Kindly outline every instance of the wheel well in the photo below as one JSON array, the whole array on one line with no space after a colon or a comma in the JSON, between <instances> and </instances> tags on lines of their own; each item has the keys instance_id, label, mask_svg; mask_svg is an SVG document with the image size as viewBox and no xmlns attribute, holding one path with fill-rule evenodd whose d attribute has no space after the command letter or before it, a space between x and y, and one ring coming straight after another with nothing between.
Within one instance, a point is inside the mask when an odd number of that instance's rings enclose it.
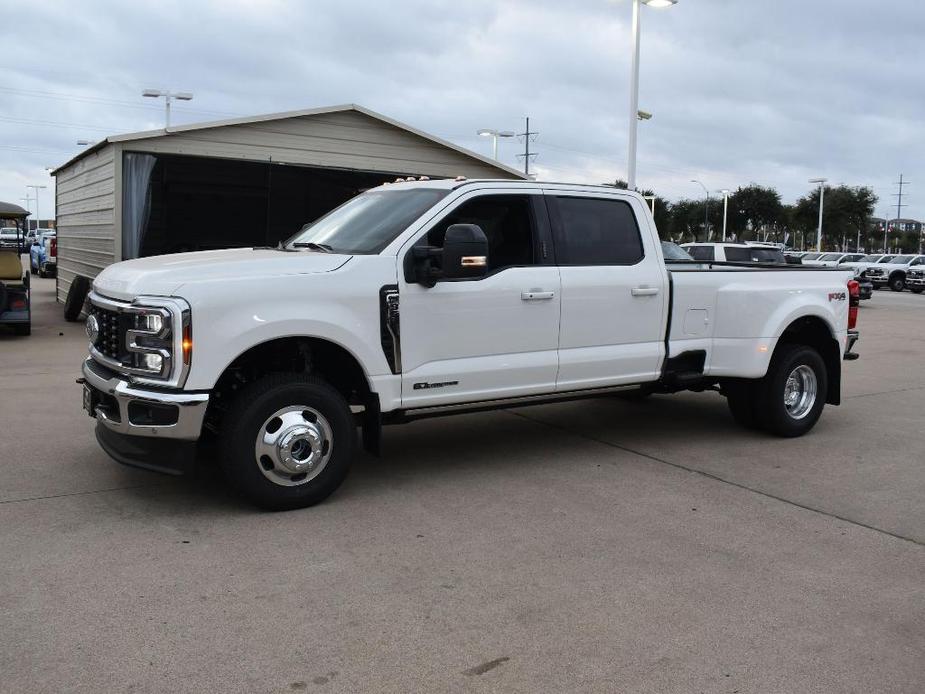
<instances>
[{"instance_id":1,"label":"wheel well","mask_svg":"<svg viewBox=\"0 0 925 694\"><path fill-rule=\"evenodd\" d=\"M344 396L349 405L368 405L372 395L365 373L356 358L341 346L321 338L305 337L280 338L256 345L240 355L223 371L216 383L206 417L206 427L216 432L225 412L236 393L247 384L271 373L312 373L322 377Z\"/></svg>"},{"instance_id":2,"label":"wheel well","mask_svg":"<svg viewBox=\"0 0 925 694\"><path fill-rule=\"evenodd\" d=\"M778 347L783 344L794 344L810 346L818 351L826 366L828 385L827 404L840 405L841 377L841 364L839 344L833 336L827 324L821 319L817 317L805 317L796 320L788 326L781 336L778 342Z\"/></svg>"},{"instance_id":3,"label":"wheel well","mask_svg":"<svg viewBox=\"0 0 925 694\"><path fill-rule=\"evenodd\" d=\"M902 276L904 279L905 275L905 271L901 270L894 270L889 276L890 280L897 276Z\"/></svg>"}]
</instances>

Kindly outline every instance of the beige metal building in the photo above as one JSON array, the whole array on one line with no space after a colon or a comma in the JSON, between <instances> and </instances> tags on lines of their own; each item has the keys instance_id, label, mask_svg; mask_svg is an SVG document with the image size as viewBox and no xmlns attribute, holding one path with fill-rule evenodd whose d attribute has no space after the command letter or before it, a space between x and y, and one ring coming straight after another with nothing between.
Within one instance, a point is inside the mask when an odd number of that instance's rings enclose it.
<instances>
[{"instance_id":1,"label":"beige metal building","mask_svg":"<svg viewBox=\"0 0 925 694\"><path fill-rule=\"evenodd\" d=\"M523 173L355 104L187 125L109 137L84 151L56 169L56 215L58 231L58 300L63 301L75 276L93 277L109 264L125 259L180 251L242 246L273 245L364 189L404 176L523 179Z\"/></svg>"}]
</instances>

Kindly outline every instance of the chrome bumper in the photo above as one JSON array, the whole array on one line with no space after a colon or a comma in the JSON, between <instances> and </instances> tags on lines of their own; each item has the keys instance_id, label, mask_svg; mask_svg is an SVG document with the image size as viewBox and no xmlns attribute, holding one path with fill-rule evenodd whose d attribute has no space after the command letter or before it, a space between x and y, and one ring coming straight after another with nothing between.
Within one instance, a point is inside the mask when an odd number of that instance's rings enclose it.
<instances>
[{"instance_id":1,"label":"chrome bumper","mask_svg":"<svg viewBox=\"0 0 925 694\"><path fill-rule=\"evenodd\" d=\"M209 393L162 392L152 389L139 389L89 358L82 365L83 383L104 395L103 402L95 406L92 415L109 430L126 435L193 441L199 439L209 399ZM153 406L176 412L176 422L169 424L154 424L140 422L134 412L129 409L132 404L137 405L132 410ZM131 421L134 415L137 421Z\"/></svg>"}]
</instances>

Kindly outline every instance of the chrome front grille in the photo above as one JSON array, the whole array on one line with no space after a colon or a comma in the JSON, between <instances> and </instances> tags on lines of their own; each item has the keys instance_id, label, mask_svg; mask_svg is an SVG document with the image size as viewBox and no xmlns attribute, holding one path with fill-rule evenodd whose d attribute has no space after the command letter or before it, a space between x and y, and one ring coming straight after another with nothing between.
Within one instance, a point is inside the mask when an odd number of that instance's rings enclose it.
<instances>
[{"instance_id":1,"label":"chrome front grille","mask_svg":"<svg viewBox=\"0 0 925 694\"><path fill-rule=\"evenodd\" d=\"M89 313L95 316L99 325L99 335L95 343L94 347L105 356L118 362L123 363L128 357L125 340L125 336L130 316L114 311L90 304Z\"/></svg>"}]
</instances>

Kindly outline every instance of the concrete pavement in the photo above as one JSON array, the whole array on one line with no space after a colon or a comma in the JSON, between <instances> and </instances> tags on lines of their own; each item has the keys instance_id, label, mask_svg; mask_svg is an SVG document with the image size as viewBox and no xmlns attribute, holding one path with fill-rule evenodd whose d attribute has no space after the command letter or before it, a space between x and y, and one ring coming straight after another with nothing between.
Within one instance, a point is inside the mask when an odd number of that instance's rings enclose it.
<instances>
[{"instance_id":1,"label":"concrete pavement","mask_svg":"<svg viewBox=\"0 0 925 694\"><path fill-rule=\"evenodd\" d=\"M925 297L879 291L861 308L861 360L845 365L845 404L828 410L813 433L797 441L773 439L737 429L716 394L688 394L633 403L607 399L434 420L387 429L383 458L362 458L341 490L317 508L282 514L259 513L228 493L214 474L182 481L127 469L111 462L97 447L74 380L85 349L82 325L64 323L49 280L35 279L36 326L30 339L0 335L0 460L0 691L7 692L410 692L611 692L918 692L925 688L925 476L922 464L925 346L920 339Z\"/></svg>"}]
</instances>

